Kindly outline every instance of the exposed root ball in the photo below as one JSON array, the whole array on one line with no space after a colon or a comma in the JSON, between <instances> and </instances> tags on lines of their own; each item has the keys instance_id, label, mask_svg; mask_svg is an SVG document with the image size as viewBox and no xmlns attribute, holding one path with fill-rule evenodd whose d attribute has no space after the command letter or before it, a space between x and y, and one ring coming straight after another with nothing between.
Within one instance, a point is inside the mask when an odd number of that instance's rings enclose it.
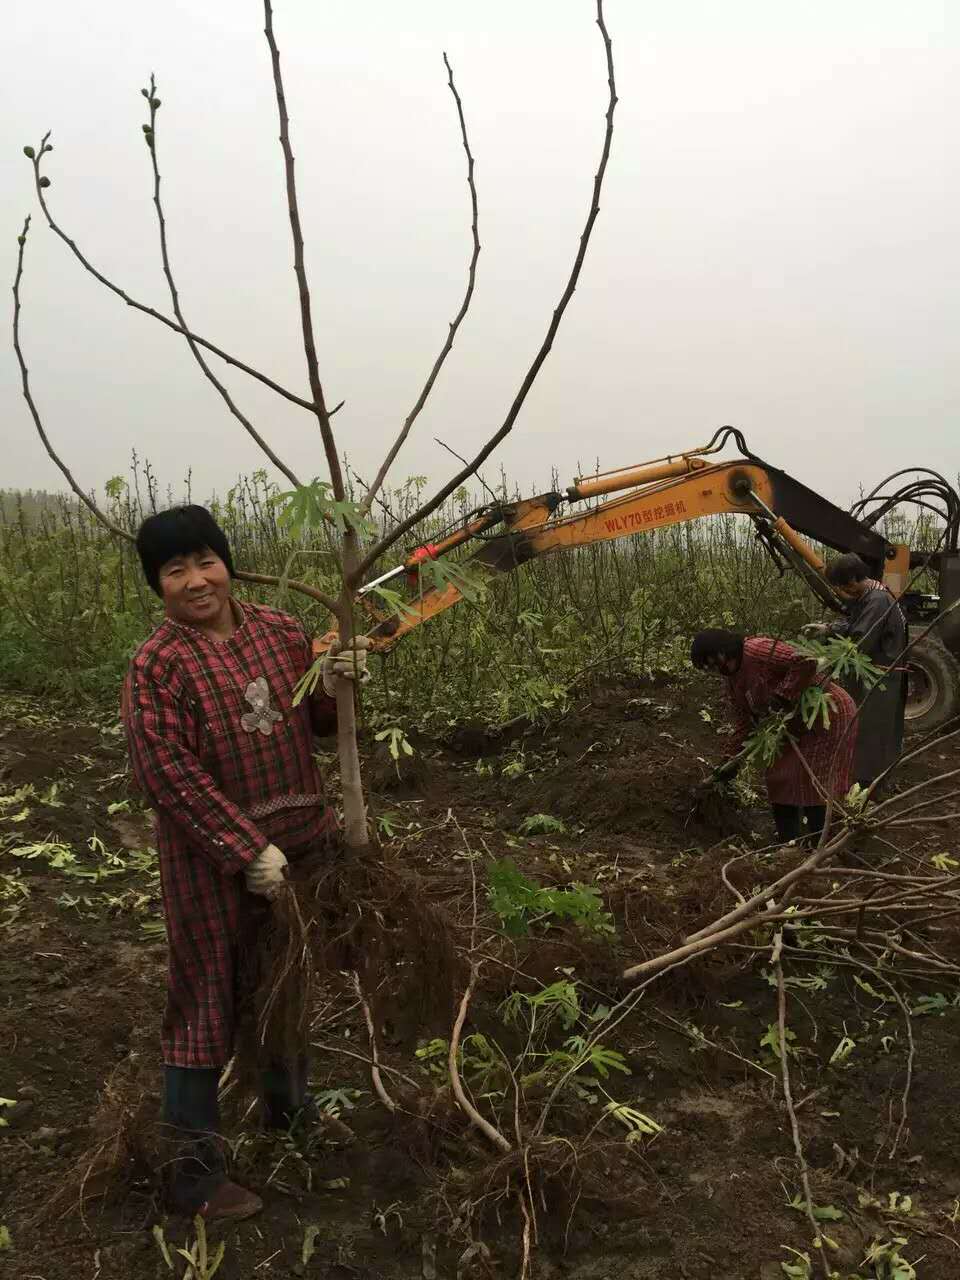
<instances>
[{"instance_id":1,"label":"exposed root ball","mask_svg":"<svg viewBox=\"0 0 960 1280\"><path fill-rule=\"evenodd\" d=\"M273 904L270 921L260 930L250 983L255 991L256 1043L251 1045L250 1026L241 1037L239 1052L245 1076L257 1061L294 1063L303 1049L318 972L356 971L366 998L378 1023L387 1007L412 1006L418 1018L449 1016L460 971L453 923L445 911L430 899L421 878L389 861L375 848L358 852L344 848L295 863L288 889Z\"/></svg>"},{"instance_id":2,"label":"exposed root ball","mask_svg":"<svg viewBox=\"0 0 960 1280\"><path fill-rule=\"evenodd\" d=\"M593 1204L602 1205L606 1215L634 1216L644 1208L633 1190L627 1195L618 1195L618 1186L636 1188L636 1156L623 1141L589 1139L576 1144L560 1139L541 1139L468 1172L459 1160L449 1173L435 1203L438 1220L454 1233L467 1225L475 1237L494 1232L502 1239L505 1209L520 1230L519 1202L522 1198L532 1210L541 1242L550 1241L554 1248L565 1248L575 1212ZM452 1223L447 1220L452 1206L456 1215Z\"/></svg>"}]
</instances>

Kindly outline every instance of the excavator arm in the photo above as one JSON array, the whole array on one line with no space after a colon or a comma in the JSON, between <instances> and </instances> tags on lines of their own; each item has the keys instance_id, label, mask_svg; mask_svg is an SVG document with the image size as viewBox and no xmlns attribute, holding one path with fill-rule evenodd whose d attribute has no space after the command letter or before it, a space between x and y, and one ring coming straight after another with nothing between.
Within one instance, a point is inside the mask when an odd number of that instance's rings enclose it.
<instances>
[{"instance_id":1,"label":"excavator arm","mask_svg":"<svg viewBox=\"0 0 960 1280\"><path fill-rule=\"evenodd\" d=\"M722 428L706 446L650 463L578 480L563 496L552 492L512 503L495 503L477 513L440 542L416 549L401 566L380 576L362 590L367 594L401 572L417 584L422 565L475 538L482 538L482 546L463 562L464 568L494 577L510 573L538 556L620 538L710 516L744 514L754 521L760 539L781 567L784 561L800 574L823 603L838 610L842 605L823 576L824 562L806 539L813 539L839 552L854 551L899 594L905 584L910 560L910 548L894 546L873 529L788 475L747 452L742 436L732 428ZM464 599L455 577L440 586L418 591L397 614L379 618L368 632L374 650L389 651L405 634ZM733 435L744 456L729 462L707 461ZM559 514L562 506L600 497L607 499L582 514ZM316 654L325 652L337 633L329 632L313 644Z\"/></svg>"}]
</instances>

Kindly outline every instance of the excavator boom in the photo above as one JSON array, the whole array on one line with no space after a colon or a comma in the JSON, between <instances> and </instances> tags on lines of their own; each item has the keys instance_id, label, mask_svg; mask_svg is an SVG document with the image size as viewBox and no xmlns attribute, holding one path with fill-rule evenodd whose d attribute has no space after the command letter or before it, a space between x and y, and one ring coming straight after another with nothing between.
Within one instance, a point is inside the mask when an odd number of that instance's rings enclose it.
<instances>
[{"instance_id":1,"label":"excavator boom","mask_svg":"<svg viewBox=\"0 0 960 1280\"><path fill-rule=\"evenodd\" d=\"M380 616L368 632L374 650L389 651L404 635L464 599L455 571L441 585L422 589L421 566L474 538L482 537L482 545L461 564L494 577L510 573L537 556L628 536L710 516L736 514L751 517L764 544L778 562L786 562L798 572L824 604L838 610L842 605L823 575L824 563L807 538L840 552L855 552L898 596L906 589L911 562L910 548L890 543L870 522L857 518L784 472L749 452L740 431L722 427L708 444L664 459L577 480L563 496L552 492L512 503L495 503L478 511L440 541L414 550L404 564L368 584L366 592L401 572L420 588L396 615ZM710 460L733 437L743 456L723 463ZM560 507L599 497L606 499L585 512L560 514ZM316 654L325 652L336 633L332 631L313 643Z\"/></svg>"}]
</instances>

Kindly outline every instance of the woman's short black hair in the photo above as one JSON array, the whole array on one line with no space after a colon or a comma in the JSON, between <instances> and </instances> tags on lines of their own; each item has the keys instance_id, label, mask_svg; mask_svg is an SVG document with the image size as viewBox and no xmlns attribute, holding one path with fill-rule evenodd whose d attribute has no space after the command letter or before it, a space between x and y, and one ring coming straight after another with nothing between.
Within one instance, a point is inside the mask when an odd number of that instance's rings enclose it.
<instances>
[{"instance_id":1,"label":"woman's short black hair","mask_svg":"<svg viewBox=\"0 0 960 1280\"><path fill-rule=\"evenodd\" d=\"M720 657L732 657L738 661L742 658L745 636L741 633L723 629L706 629L696 634L691 645L691 663L700 670L712 664L714 660Z\"/></svg>"},{"instance_id":2,"label":"woman's short black hair","mask_svg":"<svg viewBox=\"0 0 960 1280\"><path fill-rule=\"evenodd\" d=\"M825 573L828 582L835 586L846 586L853 582L860 582L870 577L870 570L863 560L854 553L846 553L832 560L827 567Z\"/></svg>"},{"instance_id":3,"label":"woman's short black hair","mask_svg":"<svg viewBox=\"0 0 960 1280\"><path fill-rule=\"evenodd\" d=\"M208 549L214 552L225 564L232 578L235 574L229 543L225 534L207 509L198 505L183 505L154 514L143 521L137 533L136 544L144 574L153 591L160 596L159 574L164 564L175 558Z\"/></svg>"}]
</instances>

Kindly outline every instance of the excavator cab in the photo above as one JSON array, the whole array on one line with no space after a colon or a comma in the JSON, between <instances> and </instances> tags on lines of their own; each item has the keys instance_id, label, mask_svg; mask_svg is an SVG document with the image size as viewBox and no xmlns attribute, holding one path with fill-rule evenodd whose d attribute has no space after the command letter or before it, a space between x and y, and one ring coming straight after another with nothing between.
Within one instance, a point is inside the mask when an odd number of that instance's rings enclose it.
<instances>
[{"instance_id":1,"label":"excavator cab","mask_svg":"<svg viewBox=\"0 0 960 1280\"><path fill-rule=\"evenodd\" d=\"M907 656L908 684L906 719L910 728L935 732L960 713L960 494L942 474L928 468L908 468L887 477L852 507L852 513L870 530L903 506L928 517L916 523L928 545L909 549L903 589L897 592L910 628L911 650Z\"/></svg>"}]
</instances>

